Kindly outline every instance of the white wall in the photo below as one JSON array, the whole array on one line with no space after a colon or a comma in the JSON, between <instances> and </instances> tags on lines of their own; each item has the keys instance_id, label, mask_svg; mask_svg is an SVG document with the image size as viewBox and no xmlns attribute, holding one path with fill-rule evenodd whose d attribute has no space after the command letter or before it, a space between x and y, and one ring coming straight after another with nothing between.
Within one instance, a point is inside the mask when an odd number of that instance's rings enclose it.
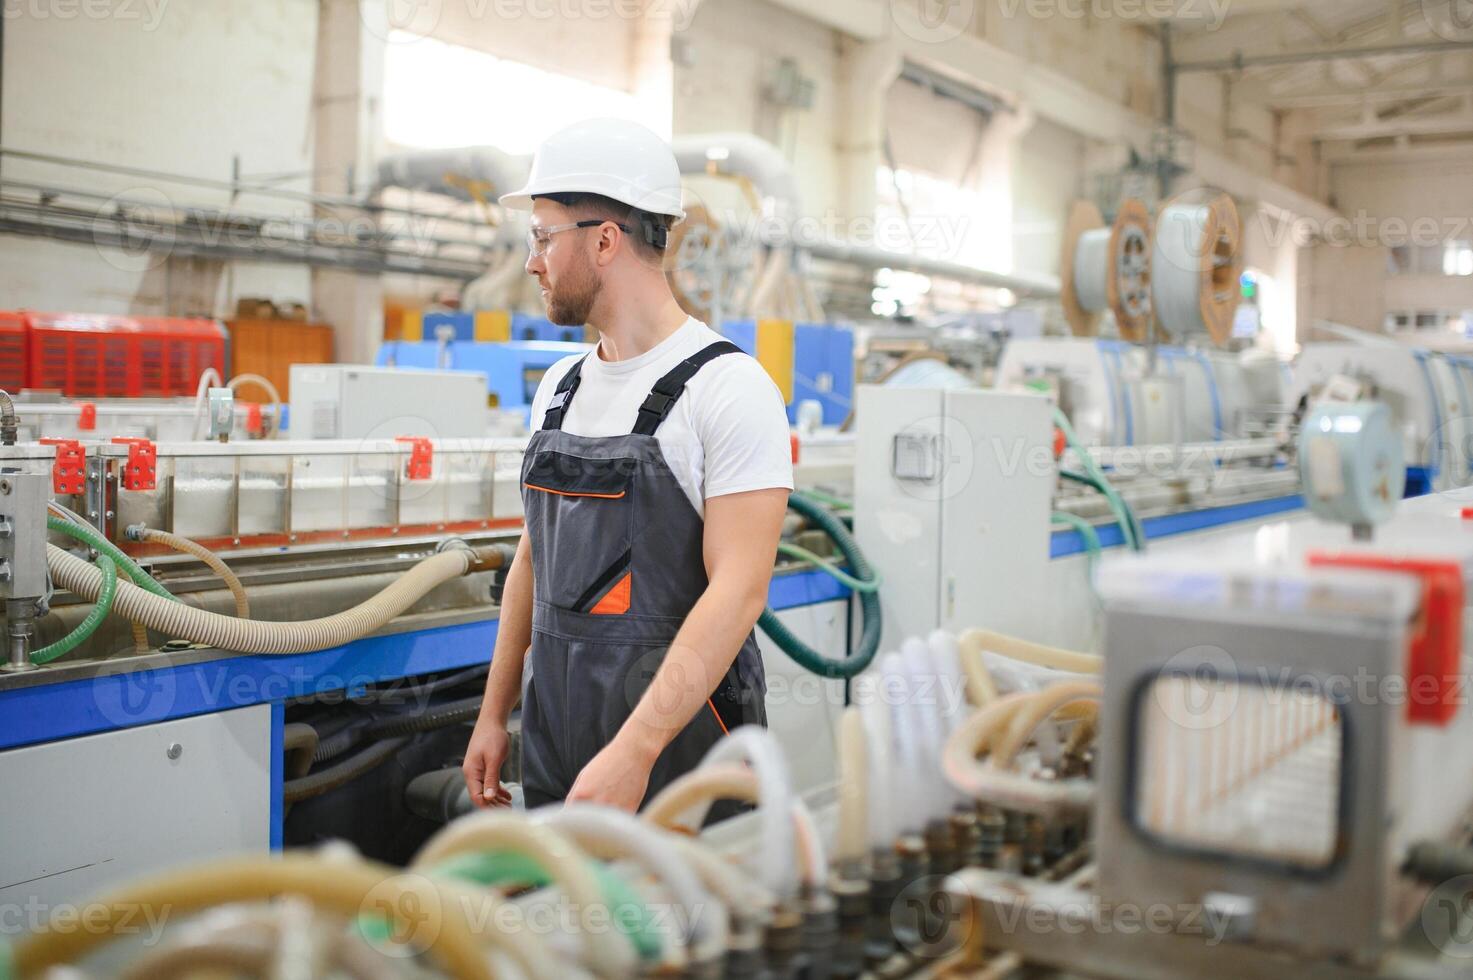
<instances>
[{"instance_id":1,"label":"white wall","mask_svg":"<svg viewBox=\"0 0 1473 980\"><path fill-rule=\"evenodd\" d=\"M1331 187L1338 206L1352 219L1362 219L1381 245L1394 245L1413 238L1419 243L1437 245L1447 240L1473 241L1473 156L1465 153L1397 161L1385 158L1366 163L1338 162L1330 170ZM1385 308L1392 311L1473 310L1473 277L1419 276L1388 276L1385 281Z\"/></svg>"},{"instance_id":2,"label":"white wall","mask_svg":"<svg viewBox=\"0 0 1473 980\"><path fill-rule=\"evenodd\" d=\"M839 41L835 32L805 17L774 6L763 0L710 0L701 4L687 29L676 34L673 46L678 55L674 80L673 130L680 134L734 131L755 132L782 148L797 177L806 215L821 215L840 206L837 181ZM762 97L763 81L785 57L794 59L801 74L815 82L814 106L807 110L792 109L781 113Z\"/></svg>"},{"instance_id":3,"label":"white wall","mask_svg":"<svg viewBox=\"0 0 1473 980\"><path fill-rule=\"evenodd\" d=\"M1048 120L1037 120L1021 139L1012 183L1014 198L1014 263L1016 268L1057 274L1063 245L1063 227L1069 202L1089 190L1084 185L1084 162L1087 140Z\"/></svg>"},{"instance_id":4,"label":"white wall","mask_svg":"<svg viewBox=\"0 0 1473 980\"><path fill-rule=\"evenodd\" d=\"M40 6L46 17L34 17L28 4L6 21L1 138L7 147L169 173L229 181L235 156L246 175L310 170L309 120L317 5L303 0L212 0L208 3L102 5L118 15L100 19L85 16L86 4L64 20L61 5ZM0 236L0 307L67 308L90 312L227 312L242 294L303 302L309 299L308 271L300 266L239 264L229 274L219 265L120 253L109 249ZM146 177L111 175L8 159L2 177L121 196L158 206L175 201L218 207L229 195ZM269 214L305 214L301 206L263 197L242 197L239 207Z\"/></svg>"}]
</instances>

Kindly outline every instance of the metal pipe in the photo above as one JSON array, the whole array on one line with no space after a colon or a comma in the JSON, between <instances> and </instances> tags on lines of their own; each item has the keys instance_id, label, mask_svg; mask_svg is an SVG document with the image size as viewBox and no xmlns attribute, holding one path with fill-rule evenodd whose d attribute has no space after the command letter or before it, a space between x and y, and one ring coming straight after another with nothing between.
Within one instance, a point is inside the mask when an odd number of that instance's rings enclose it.
<instances>
[{"instance_id":1,"label":"metal pipe","mask_svg":"<svg viewBox=\"0 0 1473 980\"><path fill-rule=\"evenodd\" d=\"M7 627L7 659L3 669L8 672L15 672L35 669L29 656L34 625L35 598L8 599L6 605Z\"/></svg>"},{"instance_id":2,"label":"metal pipe","mask_svg":"<svg viewBox=\"0 0 1473 980\"><path fill-rule=\"evenodd\" d=\"M15 445L18 439L19 420L11 394L0 389L0 444L11 446Z\"/></svg>"},{"instance_id":3,"label":"metal pipe","mask_svg":"<svg viewBox=\"0 0 1473 980\"><path fill-rule=\"evenodd\" d=\"M1366 46L1355 48L1331 48L1258 55L1243 55L1240 51L1231 58L1190 62L1175 62L1170 67L1177 72L1230 72L1252 67L1266 67L1332 60L1346 60L1399 55L1436 54L1473 50L1473 41L1448 41L1444 42L1408 42L1399 44Z\"/></svg>"}]
</instances>

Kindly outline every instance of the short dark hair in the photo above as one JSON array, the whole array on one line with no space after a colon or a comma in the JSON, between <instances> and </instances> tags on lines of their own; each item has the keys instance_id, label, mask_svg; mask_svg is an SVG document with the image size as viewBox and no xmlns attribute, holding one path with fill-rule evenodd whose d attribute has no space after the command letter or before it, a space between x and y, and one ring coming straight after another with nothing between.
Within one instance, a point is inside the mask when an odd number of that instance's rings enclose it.
<instances>
[{"instance_id":1,"label":"short dark hair","mask_svg":"<svg viewBox=\"0 0 1473 980\"><path fill-rule=\"evenodd\" d=\"M663 255L668 242L671 220L670 216L633 207L603 195L580 192L566 192L535 195L533 199L544 198L554 201L582 218L603 218L624 225L637 248L655 256Z\"/></svg>"}]
</instances>

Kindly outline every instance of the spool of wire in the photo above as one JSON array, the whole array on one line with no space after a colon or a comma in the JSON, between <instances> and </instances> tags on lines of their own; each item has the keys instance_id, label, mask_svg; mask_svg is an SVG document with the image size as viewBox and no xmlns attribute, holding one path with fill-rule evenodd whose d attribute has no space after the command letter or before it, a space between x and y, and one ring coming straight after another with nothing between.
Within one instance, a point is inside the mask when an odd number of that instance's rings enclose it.
<instances>
[{"instance_id":1,"label":"spool of wire","mask_svg":"<svg viewBox=\"0 0 1473 980\"><path fill-rule=\"evenodd\" d=\"M1099 209L1090 202L1076 202L1067 223L1061 265L1064 311L1075 336L1097 336L1102 313L1112 311L1121 337L1128 340L1142 339L1151 313L1150 273L1151 220L1147 207L1136 199L1124 201L1113 225L1105 226Z\"/></svg>"},{"instance_id":2,"label":"spool of wire","mask_svg":"<svg viewBox=\"0 0 1473 980\"><path fill-rule=\"evenodd\" d=\"M1242 270L1242 228L1238 211L1230 197L1222 194L1197 192L1174 199L1162 212L1157 221L1152 258L1152 298L1158 325L1166 335L1179 341L1206 333L1221 347L1231 336L1236 311L1241 298L1240 281Z\"/></svg>"}]
</instances>

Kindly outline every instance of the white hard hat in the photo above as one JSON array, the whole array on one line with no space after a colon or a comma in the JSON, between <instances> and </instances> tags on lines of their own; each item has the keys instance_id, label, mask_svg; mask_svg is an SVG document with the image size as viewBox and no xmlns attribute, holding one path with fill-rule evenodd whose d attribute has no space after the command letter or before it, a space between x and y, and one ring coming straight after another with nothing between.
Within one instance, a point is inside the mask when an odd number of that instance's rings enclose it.
<instances>
[{"instance_id":1,"label":"white hard hat","mask_svg":"<svg viewBox=\"0 0 1473 980\"><path fill-rule=\"evenodd\" d=\"M601 195L650 213L667 215L677 221L682 219L680 170L671 147L654 132L635 122L610 118L598 118L576 123L548 137L537 149L525 187L500 197L499 202L510 209L531 210L533 196L566 193L584 193Z\"/></svg>"}]
</instances>

